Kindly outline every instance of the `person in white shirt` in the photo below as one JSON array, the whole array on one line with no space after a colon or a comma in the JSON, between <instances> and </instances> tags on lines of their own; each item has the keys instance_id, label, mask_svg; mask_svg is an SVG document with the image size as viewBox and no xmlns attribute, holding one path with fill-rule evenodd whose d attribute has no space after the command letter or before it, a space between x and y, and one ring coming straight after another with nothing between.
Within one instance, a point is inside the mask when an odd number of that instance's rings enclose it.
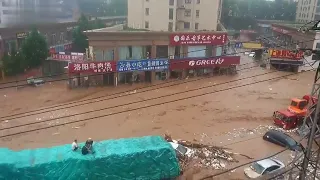
<instances>
[{"instance_id":1,"label":"person in white shirt","mask_svg":"<svg viewBox=\"0 0 320 180\"><path fill-rule=\"evenodd\" d=\"M72 150L75 151L78 149L78 146L76 138L72 144Z\"/></svg>"}]
</instances>

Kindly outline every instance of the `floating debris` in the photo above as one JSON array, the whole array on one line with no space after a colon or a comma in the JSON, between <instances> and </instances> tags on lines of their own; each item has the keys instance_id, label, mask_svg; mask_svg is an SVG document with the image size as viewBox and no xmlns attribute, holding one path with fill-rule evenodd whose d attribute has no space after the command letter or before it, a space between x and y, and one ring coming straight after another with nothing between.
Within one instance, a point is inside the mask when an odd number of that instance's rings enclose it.
<instances>
[{"instance_id":1,"label":"floating debris","mask_svg":"<svg viewBox=\"0 0 320 180\"><path fill-rule=\"evenodd\" d=\"M164 138L169 142L171 142L176 143L187 148L191 150L192 153L187 154L183 155L181 153L177 153L177 156L179 160L182 171L186 170L187 168L191 168L190 166L203 168L207 168L217 170L226 168L227 164L231 163L235 163L239 161L235 158L236 155L240 155L246 157L248 157L248 159L252 159L250 157L237 153L233 153L229 151L226 150L229 148L226 148L198 143L191 142L183 140L173 140L170 135L166 134L165 134Z\"/></svg>"}]
</instances>

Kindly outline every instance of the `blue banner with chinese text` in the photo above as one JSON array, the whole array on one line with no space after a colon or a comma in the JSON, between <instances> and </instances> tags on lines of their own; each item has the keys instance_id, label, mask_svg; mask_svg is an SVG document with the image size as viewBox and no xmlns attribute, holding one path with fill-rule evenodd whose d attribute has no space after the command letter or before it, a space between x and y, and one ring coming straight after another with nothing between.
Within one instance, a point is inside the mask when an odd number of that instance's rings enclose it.
<instances>
[{"instance_id":1,"label":"blue banner with chinese text","mask_svg":"<svg viewBox=\"0 0 320 180\"><path fill-rule=\"evenodd\" d=\"M117 71L120 72L141 71L145 71L162 70L167 70L169 67L169 60L167 59L148 59L146 60L130 60L118 61L117 64Z\"/></svg>"}]
</instances>

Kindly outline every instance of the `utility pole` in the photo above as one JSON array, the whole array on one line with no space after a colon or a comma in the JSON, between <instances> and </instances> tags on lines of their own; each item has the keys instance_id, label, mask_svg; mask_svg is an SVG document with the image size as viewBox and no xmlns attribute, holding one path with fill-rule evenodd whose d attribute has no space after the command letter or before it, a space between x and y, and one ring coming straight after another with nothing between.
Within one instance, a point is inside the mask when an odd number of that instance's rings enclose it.
<instances>
[{"instance_id":1,"label":"utility pole","mask_svg":"<svg viewBox=\"0 0 320 180\"><path fill-rule=\"evenodd\" d=\"M320 108L320 63L317 68L312 89L309 100L310 103L314 101L313 97L317 97L317 101L314 105L314 103L311 103L310 107L308 109L307 115L305 116L303 124L298 131L299 134L304 137L308 137L308 141L307 146L305 149L304 156L302 164L302 167L299 173L299 180L306 180L306 178L311 179L316 179L316 173L317 169L313 167L313 172L308 173L306 173L310 171L308 169L309 165L313 165L311 166L316 167L318 166L313 164L315 163L313 162L318 163L318 161L314 159L312 154L313 150L312 145L313 147L314 140L320 129L318 125ZM319 50L309 50L310 55L311 54L319 54ZM315 45L317 44L317 32L316 35L314 43L314 48L312 49L315 49Z\"/></svg>"}]
</instances>

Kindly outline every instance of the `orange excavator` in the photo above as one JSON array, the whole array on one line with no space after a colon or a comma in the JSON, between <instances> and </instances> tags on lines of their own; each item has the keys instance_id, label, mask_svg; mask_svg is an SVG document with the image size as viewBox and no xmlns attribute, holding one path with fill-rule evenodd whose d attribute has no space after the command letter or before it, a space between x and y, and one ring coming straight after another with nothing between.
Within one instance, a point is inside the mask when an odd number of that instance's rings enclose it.
<instances>
[{"instance_id":1,"label":"orange excavator","mask_svg":"<svg viewBox=\"0 0 320 180\"><path fill-rule=\"evenodd\" d=\"M291 99L291 103L286 110L282 110L276 111L274 112L273 117L274 124L281 127L285 129L293 129L297 127L299 125L303 123L303 120L305 116L308 112L308 108L313 105L317 103L318 99L309 95L305 95L302 99L297 98L293 98Z\"/></svg>"}]
</instances>

